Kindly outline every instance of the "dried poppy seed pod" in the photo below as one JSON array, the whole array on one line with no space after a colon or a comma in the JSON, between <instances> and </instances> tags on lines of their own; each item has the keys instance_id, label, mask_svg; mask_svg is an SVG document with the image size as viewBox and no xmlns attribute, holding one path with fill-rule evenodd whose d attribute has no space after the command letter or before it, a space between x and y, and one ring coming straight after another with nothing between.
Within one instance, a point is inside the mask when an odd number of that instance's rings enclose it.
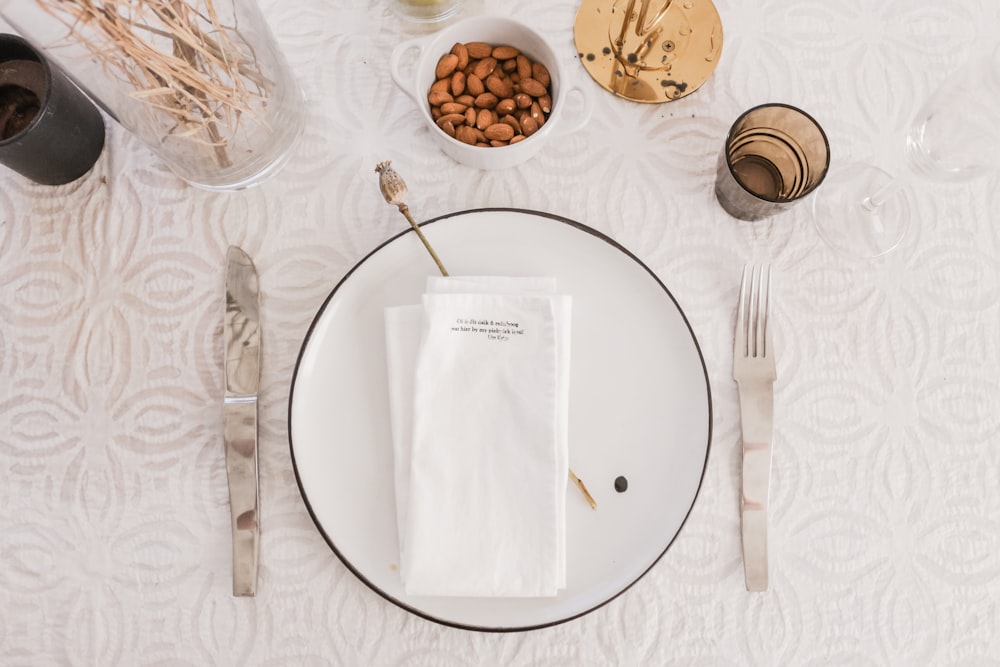
<instances>
[{"instance_id":1,"label":"dried poppy seed pod","mask_svg":"<svg viewBox=\"0 0 1000 667\"><path fill-rule=\"evenodd\" d=\"M405 206L405 199L408 192L406 184L396 171L391 166L391 161L382 161L376 166L375 170L379 175L379 186L382 194L385 199L390 205L401 206Z\"/></svg>"}]
</instances>

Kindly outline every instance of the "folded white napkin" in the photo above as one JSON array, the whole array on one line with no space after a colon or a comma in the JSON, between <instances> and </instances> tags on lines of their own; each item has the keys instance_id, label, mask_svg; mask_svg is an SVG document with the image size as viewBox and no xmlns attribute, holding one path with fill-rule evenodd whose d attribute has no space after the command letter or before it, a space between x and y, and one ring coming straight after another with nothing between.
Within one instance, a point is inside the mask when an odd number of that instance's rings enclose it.
<instances>
[{"instance_id":1,"label":"folded white napkin","mask_svg":"<svg viewBox=\"0 0 1000 667\"><path fill-rule=\"evenodd\" d=\"M535 597L555 595L565 584L565 501L568 472L568 417L570 297L555 294L555 279L491 277L433 278L429 279L422 305L388 308L385 312L391 423L393 437L397 516L401 553L401 572L408 595Z\"/></svg>"}]
</instances>

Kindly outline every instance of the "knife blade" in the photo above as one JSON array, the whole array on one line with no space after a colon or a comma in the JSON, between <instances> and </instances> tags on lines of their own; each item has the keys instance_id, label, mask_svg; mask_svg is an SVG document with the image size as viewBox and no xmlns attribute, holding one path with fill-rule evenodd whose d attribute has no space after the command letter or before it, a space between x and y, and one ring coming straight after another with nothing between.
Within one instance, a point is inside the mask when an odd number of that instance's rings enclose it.
<instances>
[{"instance_id":1,"label":"knife blade","mask_svg":"<svg viewBox=\"0 0 1000 667\"><path fill-rule=\"evenodd\" d=\"M240 248L231 245L227 250L226 299L224 322L224 354L225 394L223 406L225 454L232 524L233 596L254 596L256 592L259 557L259 503L257 442L258 436L257 409L260 363L259 287L257 273L251 258Z\"/></svg>"}]
</instances>

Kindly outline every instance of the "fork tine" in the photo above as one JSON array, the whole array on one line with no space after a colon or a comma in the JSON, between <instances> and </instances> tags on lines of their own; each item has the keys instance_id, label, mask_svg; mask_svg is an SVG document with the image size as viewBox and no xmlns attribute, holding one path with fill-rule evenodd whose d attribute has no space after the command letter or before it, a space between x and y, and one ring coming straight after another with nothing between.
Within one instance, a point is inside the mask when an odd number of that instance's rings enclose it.
<instances>
[{"instance_id":1,"label":"fork tine","mask_svg":"<svg viewBox=\"0 0 1000 667\"><path fill-rule=\"evenodd\" d=\"M745 265L741 282L737 318L735 341L735 350L734 354L738 357L744 357L748 356L748 346L749 342L748 329L748 297L750 284L749 275L750 265Z\"/></svg>"},{"instance_id":2,"label":"fork tine","mask_svg":"<svg viewBox=\"0 0 1000 667\"><path fill-rule=\"evenodd\" d=\"M760 265L754 265L753 296L752 314L753 318L753 343L751 356L758 358L763 356L763 332L766 319L766 315L764 309L765 304L762 299L763 287L763 267Z\"/></svg>"},{"instance_id":3,"label":"fork tine","mask_svg":"<svg viewBox=\"0 0 1000 667\"><path fill-rule=\"evenodd\" d=\"M757 286L756 265L751 265L749 273L748 317L747 325L748 333L748 350L747 357L752 358L756 356L757 304Z\"/></svg>"},{"instance_id":4,"label":"fork tine","mask_svg":"<svg viewBox=\"0 0 1000 667\"><path fill-rule=\"evenodd\" d=\"M763 283L762 292L764 296L762 336L761 339L762 351L761 356L766 357L771 355L770 320L771 292L771 267L768 263L765 267L766 271L763 276Z\"/></svg>"},{"instance_id":5,"label":"fork tine","mask_svg":"<svg viewBox=\"0 0 1000 667\"><path fill-rule=\"evenodd\" d=\"M750 316L747 325L750 331L749 337L751 342L747 347L747 356L752 358L757 356L757 335L758 313L760 309L760 285L758 281L759 277L756 263L750 267Z\"/></svg>"},{"instance_id":6,"label":"fork tine","mask_svg":"<svg viewBox=\"0 0 1000 667\"><path fill-rule=\"evenodd\" d=\"M751 314L753 321L753 333L750 357L758 358L766 358L770 352L770 338L769 325L771 294L771 268L770 264L754 266L753 291L753 300Z\"/></svg>"}]
</instances>

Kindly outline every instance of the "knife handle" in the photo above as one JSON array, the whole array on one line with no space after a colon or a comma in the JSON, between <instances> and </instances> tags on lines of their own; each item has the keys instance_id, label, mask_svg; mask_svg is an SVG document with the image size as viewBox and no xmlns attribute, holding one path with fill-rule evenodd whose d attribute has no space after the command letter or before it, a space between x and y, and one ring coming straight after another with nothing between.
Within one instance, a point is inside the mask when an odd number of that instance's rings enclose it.
<instances>
[{"instance_id":1,"label":"knife handle","mask_svg":"<svg viewBox=\"0 0 1000 667\"><path fill-rule=\"evenodd\" d=\"M757 383L739 383L742 432L741 534L746 588L750 591L767 591L769 583L768 550L768 512L772 449L773 411L773 384L769 382Z\"/></svg>"},{"instance_id":2,"label":"knife handle","mask_svg":"<svg viewBox=\"0 0 1000 667\"><path fill-rule=\"evenodd\" d=\"M233 596L254 596L256 591L259 557L259 509L257 443L257 402L255 397L247 398L227 398L224 407L224 424L225 454L232 524L233 568Z\"/></svg>"}]
</instances>

